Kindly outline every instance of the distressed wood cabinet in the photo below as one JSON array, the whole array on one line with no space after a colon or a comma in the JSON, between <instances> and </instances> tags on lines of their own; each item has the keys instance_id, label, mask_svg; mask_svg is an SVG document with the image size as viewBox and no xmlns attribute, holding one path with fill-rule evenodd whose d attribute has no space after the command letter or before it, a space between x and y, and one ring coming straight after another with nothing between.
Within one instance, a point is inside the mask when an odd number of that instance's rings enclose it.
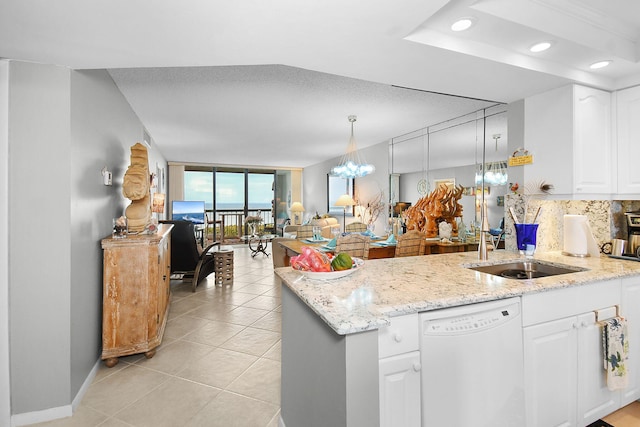
<instances>
[{"instance_id":1,"label":"distressed wood cabinet","mask_svg":"<svg viewBox=\"0 0 640 427\"><path fill-rule=\"evenodd\" d=\"M170 233L173 226L169 224L161 224L156 235L131 235L123 239L106 238L102 240L103 256L103 303L102 358L107 366L111 367L118 363L118 357L133 354L144 353L147 358L153 357L155 350L161 343L167 319L169 304L170 282L170 254L171 248Z\"/></svg>"}]
</instances>

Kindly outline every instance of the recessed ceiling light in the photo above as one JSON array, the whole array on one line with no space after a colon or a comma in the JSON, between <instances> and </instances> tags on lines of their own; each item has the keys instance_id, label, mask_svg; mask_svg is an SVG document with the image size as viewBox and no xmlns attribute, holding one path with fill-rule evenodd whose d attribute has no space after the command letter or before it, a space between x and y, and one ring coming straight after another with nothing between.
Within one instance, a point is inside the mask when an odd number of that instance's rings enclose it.
<instances>
[{"instance_id":1,"label":"recessed ceiling light","mask_svg":"<svg viewBox=\"0 0 640 427\"><path fill-rule=\"evenodd\" d=\"M599 61L592 64L590 66L591 69L598 69L606 67L611 64L612 61L610 60L606 60L602 61Z\"/></svg>"},{"instance_id":2,"label":"recessed ceiling light","mask_svg":"<svg viewBox=\"0 0 640 427\"><path fill-rule=\"evenodd\" d=\"M536 53L542 52L550 48L552 44L551 42L545 41L543 42L537 43L531 46L529 49L531 52Z\"/></svg>"},{"instance_id":3,"label":"recessed ceiling light","mask_svg":"<svg viewBox=\"0 0 640 427\"><path fill-rule=\"evenodd\" d=\"M458 20L451 25L451 30L454 31L458 32L460 31L464 31L472 27L475 22L475 18L470 17L466 17Z\"/></svg>"}]
</instances>

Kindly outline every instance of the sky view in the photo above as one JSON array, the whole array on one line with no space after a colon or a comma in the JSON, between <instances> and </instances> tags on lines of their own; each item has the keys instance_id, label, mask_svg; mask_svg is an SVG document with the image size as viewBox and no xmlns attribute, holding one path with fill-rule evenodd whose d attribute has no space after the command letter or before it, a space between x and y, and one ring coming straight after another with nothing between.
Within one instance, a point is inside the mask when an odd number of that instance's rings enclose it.
<instances>
[{"instance_id":1,"label":"sky view","mask_svg":"<svg viewBox=\"0 0 640 427\"><path fill-rule=\"evenodd\" d=\"M219 207L223 209L242 207L244 202L244 173L217 172L217 189L216 200ZM213 199L213 176L212 172L185 171L184 178L184 200L204 200L207 208L211 208ZM270 208L273 195L272 187L274 178L274 174L265 174L249 173L248 180L249 208Z\"/></svg>"}]
</instances>

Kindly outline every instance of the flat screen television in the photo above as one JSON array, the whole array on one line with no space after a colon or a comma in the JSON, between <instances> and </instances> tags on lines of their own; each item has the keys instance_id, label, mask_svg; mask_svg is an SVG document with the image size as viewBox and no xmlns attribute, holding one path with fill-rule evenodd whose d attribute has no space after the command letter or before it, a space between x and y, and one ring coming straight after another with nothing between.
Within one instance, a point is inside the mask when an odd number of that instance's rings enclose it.
<instances>
[{"instance_id":1,"label":"flat screen television","mask_svg":"<svg viewBox=\"0 0 640 427\"><path fill-rule=\"evenodd\" d=\"M190 221L196 224L204 224L205 220L205 201L194 201L174 200L172 203L172 220L185 220Z\"/></svg>"}]
</instances>

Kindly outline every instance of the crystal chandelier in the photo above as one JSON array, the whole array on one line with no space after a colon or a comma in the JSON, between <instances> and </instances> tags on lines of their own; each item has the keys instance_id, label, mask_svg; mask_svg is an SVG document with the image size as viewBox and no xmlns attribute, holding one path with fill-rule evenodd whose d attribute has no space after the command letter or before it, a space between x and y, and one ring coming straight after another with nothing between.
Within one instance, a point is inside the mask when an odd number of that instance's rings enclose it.
<instances>
[{"instance_id":1,"label":"crystal chandelier","mask_svg":"<svg viewBox=\"0 0 640 427\"><path fill-rule=\"evenodd\" d=\"M357 116L351 115L347 117L351 125L351 134L346 152L338 165L332 168L330 174L334 176L345 178L351 178L362 177L374 172L376 168L372 165L367 163L360 156L358 152L354 136L353 124L357 120Z\"/></svg>"}]
</instances>

